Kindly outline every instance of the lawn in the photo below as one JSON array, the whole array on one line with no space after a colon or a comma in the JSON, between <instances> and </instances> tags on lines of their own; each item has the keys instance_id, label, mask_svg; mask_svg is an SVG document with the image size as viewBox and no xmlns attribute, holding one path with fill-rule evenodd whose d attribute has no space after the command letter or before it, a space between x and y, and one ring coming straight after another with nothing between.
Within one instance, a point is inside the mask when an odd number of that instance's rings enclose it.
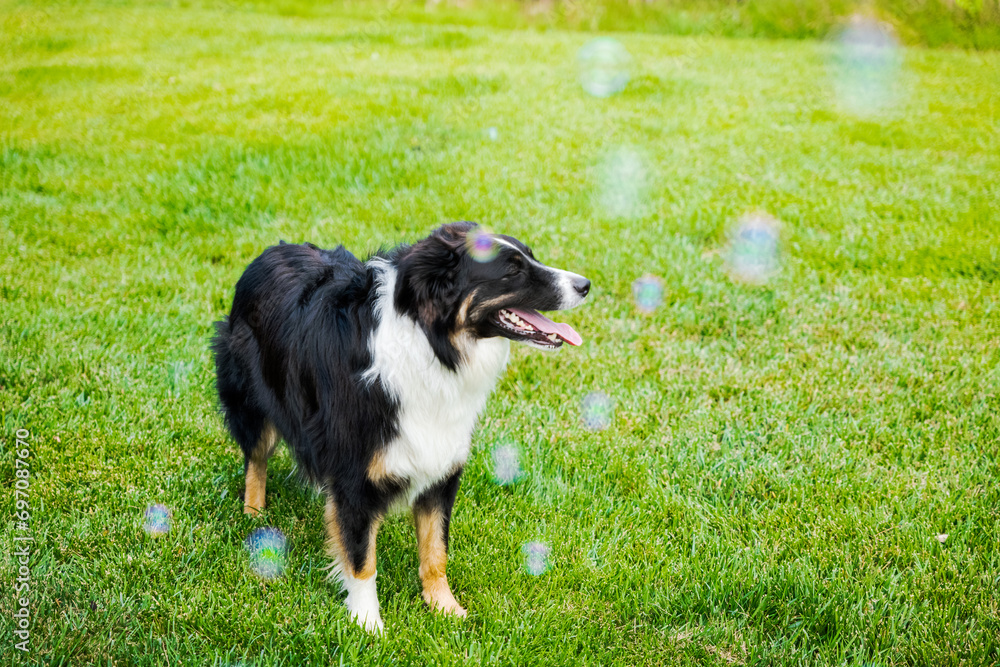
<instances>
[{"instance_id":1,"label":"lawn","mask_svg":"<svg viewBox=\"0 0 1000 667\"><path fill-rule=\"evenodd\" d=\"M587 94L578 80L577 54L594 34L463 25L421 8L337 3L317 16L264 5L141 3L48 6L2 1L0 50L0 432L0 582L0 657L11 664L372 665L988 665L1000 663L1000 184L1000 53L913 49L903 50L877 108L850 108L838 95L837 49L831 43L616 34L631 56L627 87L604 98ZM594 286L587 304L560 317L583 335L584 346L547 354L519 346L479 425L453 520L449 579L470 617L459 621L429 613L421 601L414 530L407 515L387 520L379 539L379 590L387 634L372 639L348 621L337 586L326 580L321 497L298 482L286 453L271 461L267 511L258 519L241 514L242 458L217 414L208 339L247 263L278 239L365 251L422 236L443 221L472 219L527 241L542 261L589 276ZM763 285L737 281L726 268L733 225L755 211L780 221L779 248ZM271 580L255 575L244 540L265 525L288 538L284 573ZM30 542L29 651L15 649L17 549ZM662 304L640 309L632 283L647 274L663 281ZM155 503L170 508L170 530L159 538L144 531L144 512ZM493 452L517 452L518 480L497 484ZM29 470L27 528L15 521L17 470ZM607 423L595 424L586 407L601 394L611 401ZM544 544L543 568L525 548Z\"/></svg>"}]
</instances>

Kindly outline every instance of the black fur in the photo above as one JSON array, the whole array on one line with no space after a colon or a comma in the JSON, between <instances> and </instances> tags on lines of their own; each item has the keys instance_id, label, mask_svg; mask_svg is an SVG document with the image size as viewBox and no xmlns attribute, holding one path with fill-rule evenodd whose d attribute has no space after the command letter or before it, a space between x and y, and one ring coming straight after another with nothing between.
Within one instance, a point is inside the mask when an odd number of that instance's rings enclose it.
<instances>
[{"instance_id":1,"label":"black fur","mask_svg":"<svg viewBox=\"0 0 1000 667\"><path fill-rule=\"evenodd\" d=\"M444 543L447 550L449 543L449 530L452 511L459 487L462 470L460 469L423 493L417 498L414 504L416 508L429 513L436 508L440 509L444 521L443 525Z\"/></svg>"},{"instance_id":2,"label":"black fur","mask_svg":"<svg viewBox=\"0 0 1000 667\"><path fill-rule=\"evenodd\" d=\"M237 282L231 314L217 325L213 342L219 399L227 426L249 462L268 423L272 423L289 446L303 476L320 487L335 503L344 546L355 569L362 566L367 551L370 526L408 486L409 479L369 479L368 468L374 457L398 436L400 404L376 376L372 382L362 381L361 375L373 365L368 343L379 324L376 313L378 269L371 263L360 261L340 245L332 250L282 243L264 250ZM553 276L529 260L532 251L508 236L493 261L477 262L467 251L468 235L477 227L472 223L455 223L439 228L423 240L375 254L397 271L393 308L419 324L440 364L454 373L463 362L455 336L463 332L479 339L496 336L519 337L499 325L497 310L502 306L553 310L562 307ZM425 509L440 508L445 518L445 537L459 484L460 470L440 480L417 497L416 504ZM585 294L590 282L581 278L576 291ZM479 303L495 305L477 309Z\"/></svg>"},{"instance_id":3,"label":"black fur","mask_svg":"<svg viewBox=\"0 0 1000 667\"><path fill-rule=\"evenodd\" d=\"M289 444L305 477L321 485L335 478L349 482L360 475L351 463L367 461L378 447L396 435L395 404L377 381L370 385L357 381L360 375L371 363L367 337L374 327L372 272L341 246L329 252L312 244L272 246L252 263L238 282L231 315L217 325L217 334L213 342L217 371L217 386L225 419L234 438L247 456L256 448L265 420L270 420Z\"/></svg>"},{"instance_id":4,"label":"black fur","mask_svg":"<svg viewBox=\"0 0 1000 667\"><path fill-rule=\"evenodd\" d=\"M219 323L213 344L217 370L217 387L226 423L248 462L269 420L284 437L303 476L333 496L344 532L344 545L355 564L364 561L370 523L385 513L395 494L403 488L403 480L377 487L365 476L366 466L376 452L397 434L397 406L378 381L370 384L359 382L359 375L372 364L367 340L374 327L372 271L341 246L329 252L310 245L283 244L269 248L250 265L237 284L231 315Z\"/></svg>"}]
</instances>

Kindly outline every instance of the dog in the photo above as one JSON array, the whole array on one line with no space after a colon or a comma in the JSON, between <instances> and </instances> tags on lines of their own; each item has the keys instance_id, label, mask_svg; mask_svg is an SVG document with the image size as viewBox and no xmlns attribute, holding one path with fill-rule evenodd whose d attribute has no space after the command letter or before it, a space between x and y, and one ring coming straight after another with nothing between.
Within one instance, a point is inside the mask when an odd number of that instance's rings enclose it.
<instances>
[{"instance_id":1,"label":"dog","mask_svg":"<svg viewBox=\"0 0 1000 667\"><path fill-rule=\"evenodd\" d=\"M302 476L324 493L327 542L333 569L345 589L349 616L371 633L383 631L376 588L376 533L390 508L410 506L416 527L422 595L430 608L463 617L467 612L453 596L446 574L450 519L476 421L508 360L510 340L547 350L583 342L571 326L554 322L538 312L567 309L583 303L591 284L584 276L542 265L525 244L510 236L489 234L473 222L443 224L421 241L378 251L362 262L341 245L329 251L308 243L272 245L250 264L237 283L230 316L217 323L213 341L218 395L225 423L245 456L244 512L257 515L264 507L267 463L279 439L284 439Z\"/></svg>"}]
</instances>

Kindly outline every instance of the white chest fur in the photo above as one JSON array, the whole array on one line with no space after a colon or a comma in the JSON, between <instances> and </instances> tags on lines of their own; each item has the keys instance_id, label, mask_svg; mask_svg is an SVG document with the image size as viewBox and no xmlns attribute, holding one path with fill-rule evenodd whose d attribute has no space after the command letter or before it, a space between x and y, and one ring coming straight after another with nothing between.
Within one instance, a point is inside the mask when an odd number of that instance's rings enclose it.
<instances>
[{"instance_id":1,"label":"white chest fur","mask_svg":"<svg viewBox=\"0 0 1000 667\"><path fill-rule=\"evenodd\" d=\"M463 361L456 371L448 370L439 362L421 328L412 319L396 312L392 302L396 277L395 269L382 261L376 310L378 324L369 343L373 362L362 378L371 382L377 377L399 403L399 435L385 450L383 461L386 473L411 480L405 499L408 505L425 490L465 463L469 454L471 436L476 420L506 363L509 355L509 340L500 337L465 341Z\"/></svg>"}]
</instances>

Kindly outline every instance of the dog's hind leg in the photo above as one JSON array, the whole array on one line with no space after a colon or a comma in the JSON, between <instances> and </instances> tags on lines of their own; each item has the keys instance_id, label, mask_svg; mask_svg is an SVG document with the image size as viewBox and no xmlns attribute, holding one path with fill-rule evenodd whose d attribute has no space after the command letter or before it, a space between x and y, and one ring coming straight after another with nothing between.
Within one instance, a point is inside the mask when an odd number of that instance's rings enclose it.
<instances>
[{"instance_id":1,"label":"dog's hind leg","mask_svg":"<svg viewBox=\"0 0 1000 667\"><path fill-rule=\"evenodd\" d=\"M423 587L423 598L431 608L464 617L468 613L456 600L450 588L446 574L449 523L461 473L460 469L450 477L423 493L414 503L413 512L417 534L419 561L419 573Z\"/></svg>"},{"instance_id":2,"label":"dog's hind leg","mask_svg":"<svg viewBox=\"0 0 1000 667\"><path fill-rule=\"evenodd\" d=\"M339 577L347 594L345 602L350 617L369 632L380 633L384 629L380 614L376 586L376 539L383 515L360 507L338 506L328 490L325 511L328 551L335 560L335 572Z\"/></svg>"},{"instance_id":3,"label":"dog's hind leg","mask_svg":"<svg viewBox=\"0 0 1000 667\"><path fill-rule=\"evenodd\" d=\"M257 514L265 507L266 480L267 476L267 463L273 453L280 436L272 423L265 420L259 434L254 447L250 450L244 449L245 459L245 481L244 514Z\"/></svg>"},{"instance_id":4,"label":"dog's hind leg","mask_svg":"<svg viewBox=\"0 0 1000 667\"><path fill-rule=\"evenodd\" d=\"M233 333L229 318L216 323L217 333L212 343L215 358L217 378L216 382L220 403L227 427L244 454L245 474L244 513L256 514L264 507L267 463L280 436L274 426L258 408L252 394L252 383L249 378L249 373L233 352Z\"/></svg>"}]
</instances>

